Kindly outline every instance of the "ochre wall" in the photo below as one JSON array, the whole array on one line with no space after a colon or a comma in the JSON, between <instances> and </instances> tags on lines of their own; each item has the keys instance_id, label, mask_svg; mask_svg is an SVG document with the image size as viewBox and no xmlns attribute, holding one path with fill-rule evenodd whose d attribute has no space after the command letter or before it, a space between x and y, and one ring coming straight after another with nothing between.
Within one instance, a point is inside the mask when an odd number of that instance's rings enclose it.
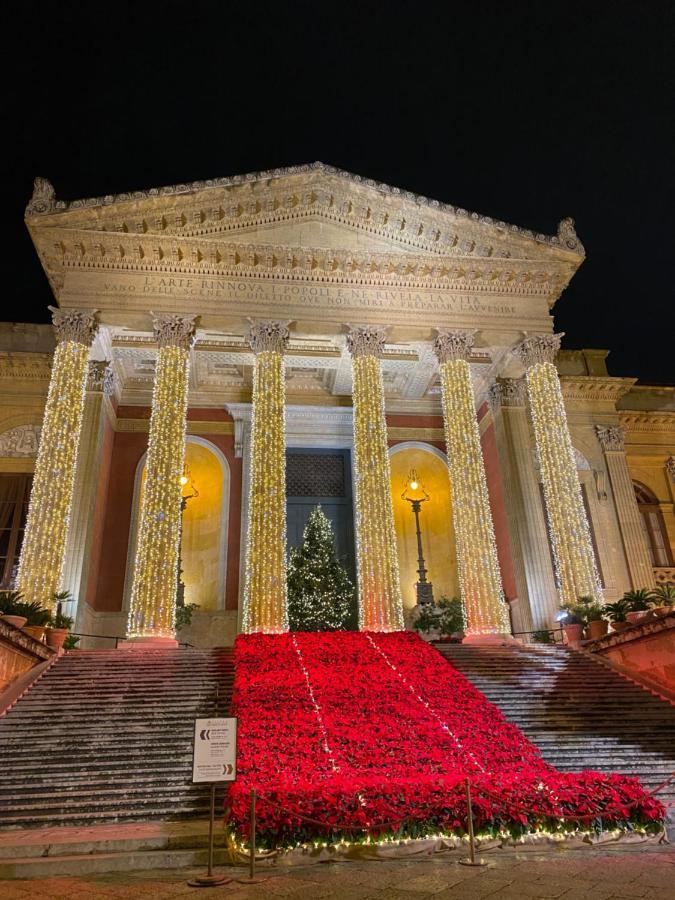
<instances>
[{"instance_id":1,"label":"ochre wall","mask_svg":"<svg viewBox=\"0 0 675 900\"><path fill-rule=\"evenodd\" d=\"M96 586L90 601L98 611L120 611L123 607L124 582L132 511L134 483L137 466L147 447L147 431L117 431L114 435L109 484L107 491ZM226 458L230 468L230 494L225 609L236 610L238 605L239 577L242 460L234 456L234 434L208 434L208 426L201 426L199 435L217 446ZM188 412L188 421L205 422L233 421L223 409L195 409ZM150 417L150 409L138 407L120 407L117 412L119 419L143 420Z\"/></svg>"},{"instance_id":2,"label":"ochre wall","mask_svg":"<svg viewBox=\"0 0 675 900\"><path fill-rule=\"evenodd\" d=\"M428 580L432 582L436 601L442 596L452 597L458 595L459 591L450 484L446 462L431 452L420 448L405 448L391 455L391 483L402 592L405 607L410 609L416 605L415 584L418 579L417 547L414 515L410 503L401 496L411 468L415 468L420 479L431 499L421 505L420 524Z\"/></svg>"}]
</instances>

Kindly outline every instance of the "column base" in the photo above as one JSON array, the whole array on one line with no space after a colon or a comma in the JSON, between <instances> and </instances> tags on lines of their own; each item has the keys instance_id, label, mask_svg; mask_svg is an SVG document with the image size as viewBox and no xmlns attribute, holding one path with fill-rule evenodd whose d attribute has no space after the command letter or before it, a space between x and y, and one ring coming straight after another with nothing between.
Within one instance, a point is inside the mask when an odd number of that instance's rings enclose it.
<instances>
[{"instance_id":1,"label":"column base","mask_svg":"<svg viewBox=\"0 0 675 900\"><path fill-rule=\"evenodd\" d=\"M117 649L124 649L145 650L154 649L177 648L179 643L175 638L161 637L143 636L145 637L133 638L118 642Z\"/></svg>"},{"instance_id":2,"label":"column base","mask_svg":"<svg viewBox=\"0 0 675 900\"><path fill-rule=\"evenodd\" d=\"M505 633L477 634L467 633L464 638L463 643L475 645L494 645L515 643L515 639L511 634Z\"/></svg>"}]
</instances>

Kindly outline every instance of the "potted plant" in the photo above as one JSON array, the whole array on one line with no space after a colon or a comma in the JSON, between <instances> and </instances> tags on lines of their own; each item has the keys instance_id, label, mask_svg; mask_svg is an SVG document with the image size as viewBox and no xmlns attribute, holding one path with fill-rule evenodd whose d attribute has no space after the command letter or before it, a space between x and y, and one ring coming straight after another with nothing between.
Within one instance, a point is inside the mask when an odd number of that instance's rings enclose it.
<instances>
[{"instance_id":1,"label":"potted plant","mask_svg":"<svg viewBox=\"0 0 675 900\"><path fill-rule=\"evenodd\" d=\"M564 631L566 644L575 649L579 647L582 639L585 624L584 613L584 608L578 603L568 603L561 604L561 612L556 616L556 620L561 623Z\"/></svg>"},{"instance_id":2,"label":"potted plant","mask_svg":"<svg viewBox=\"0 0 675 900\"><path fill-rule=\"evenodd\" d=\"M8 591L0 591L0 608L2 611L1 619L16 628L21 629L26 623L28 618L26 614L25 607L28 605L24 603L22 592L14 590Z\"/></svg>"},{"instance_id":3,"label":"potted plant","mask_svg":"<svg viewBox=\"0 0 675 900\"><path fill-rule=\"evenodd\" d=\"M60 592L55 592L52 596L52 600L55 605L55 611L50 617L49 623L46 632L46 643L52 649L59 650L63 648L69 636L69 632L73 624L73 619L62 612L62 603L71 600L71 595L69 591L64 591Z\"/></svg>"},{"instance_id":4,"label":"potted plant","mask_svg":"<svg viewBox=\"0 0 675 900\"><path fill-rule=\"evenodd\" d=\"M634 624L646 618L652 604L653 599L653 595L651 590L647 588L641 588L624 593L624 599L628 602L629 609L626 615L627 620L630 624Z\"/></svg>"},{"instance_id":5,"label":"potted plant","mask_svg":"<svg viewBox=\"0 0 675 900\"><path fill-rule=\"evenodd\" d=\"M654 605L651 611L658 616L666 616L673 612L675 607L675 585L669 584L663 584L656 587L652 594Z\"/></svg>"},{"instance_id":6,"label":"potted plant","mask_svg":"<svg viewBox=\"0 0 675 900\"><path fill-rule=\"evenodd\" d=\"M27 619L27 623L22 630L38 641L43 641L45 635L46 627L49 624L51 617L49 610L45 609L37 600L30 603L25 603L24 606Z\"/></svg>"},{"instance_id":7,"label":"potted plant","mask_svg":"<svg viewBox=\"0 0 675 900\"><path fill-rule=\"evenodd\" d=\"M627 620L626 616L630 609L628 601L623 597L612 603L605 604L604 610L610 621L612 630L618 632L622 631L631 626Z\"/></svg>"},{"instance_id":8,"label":"potted plant","mask_svg":"<svg viewBox=\"0 0 675 900\"><path fill-rule=\"evenodd\" d=\"M605 610L603 604L594 601L586 604L586 617L588 636L590 640L596 640L606 635L608 630L608 621L605 617Z\"/></svg>"},{"instance_id":9,"label":"potted plant","mask_svg":"<svg viewBox=\"0 0 675 900\"><path fill-rule=\"evenodd\" d=\"M438 640L445 642L461 642L464 636L464 617L462 601L457 597L450 599L441 596L436 606L420 608L416 618L413 622L413 629L426 635L438 634Z\"/></svg>"}]
</instances>

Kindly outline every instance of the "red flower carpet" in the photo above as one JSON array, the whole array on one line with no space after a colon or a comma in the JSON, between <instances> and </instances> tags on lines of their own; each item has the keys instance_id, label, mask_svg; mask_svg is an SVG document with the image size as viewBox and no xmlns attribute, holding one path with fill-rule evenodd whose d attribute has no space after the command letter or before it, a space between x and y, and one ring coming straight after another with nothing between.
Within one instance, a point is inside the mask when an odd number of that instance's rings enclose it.
<instances>
[{"instance_id":1,"label":"red flower carpet","mask_svg":"<svg viewBox=\"0 0 675 900\"><path fill-rule=\"evenodd\" d=\"M478 830L517 834L544 828L558 831L657 824L664 816L664 808L632 778L593 772L560 773L543 761L536 747L431 646L412 633L328 632L238 636L235 647L234 715L238 717L238 776L229 793L231 823L239 836L247 840L250 791L257 789L257 834L264 845L281 846L317 839L328 841L390 835L416 837L436 833L464 832L466 819L465 778L471 780L475 821Z\"/></svg>"}]
</instances>

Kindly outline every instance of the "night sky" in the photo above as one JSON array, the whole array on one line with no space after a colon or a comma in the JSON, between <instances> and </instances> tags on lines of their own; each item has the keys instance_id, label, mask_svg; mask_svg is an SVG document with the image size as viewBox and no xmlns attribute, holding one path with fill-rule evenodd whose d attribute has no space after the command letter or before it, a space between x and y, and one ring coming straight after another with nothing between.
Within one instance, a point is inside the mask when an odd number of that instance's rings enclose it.
<instances>
[{"instance_id":1,"label":"night sky","mask_svg":"<svg viewBox=\"0 0 675 900\"><path fill-rule=\"evenodd\" d=\"M51 294L22 220L35 174L51 179L59 199L73 199L318 161L551 235L562 217L573 216L588 257L555 308L556 327L568 333L563 346L610 348L610 373L638 376L642 382L675 383L672 348L675 319L670 263L675 237L675 62L675 3L569 2L356 3L348 2L145 2L51 4L52 12L26 2L12 33L18 59L4 65L3 248L12 258L5 271L3 320L46 322Z\"/></svg>"}]
</instances>

